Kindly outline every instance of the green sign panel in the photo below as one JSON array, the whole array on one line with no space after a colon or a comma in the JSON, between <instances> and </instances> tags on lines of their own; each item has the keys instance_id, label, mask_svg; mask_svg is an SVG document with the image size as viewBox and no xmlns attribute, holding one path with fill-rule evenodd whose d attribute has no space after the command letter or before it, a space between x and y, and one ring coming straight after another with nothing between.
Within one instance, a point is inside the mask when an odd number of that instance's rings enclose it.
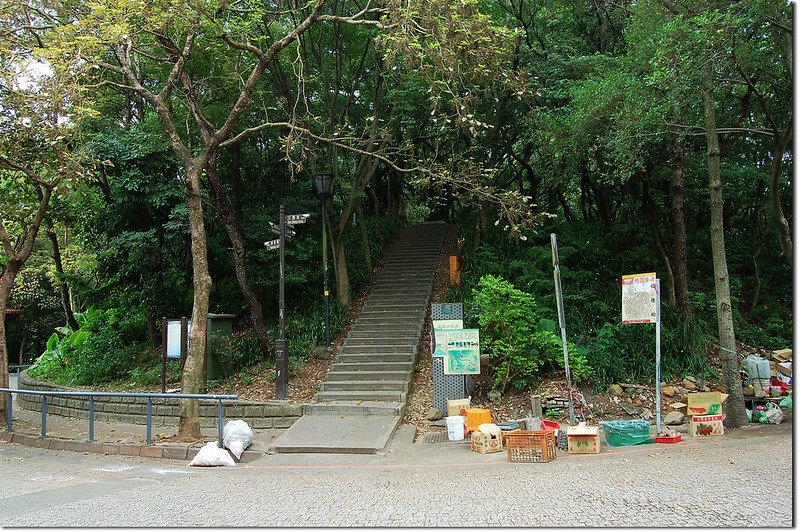
<instances>
[{"instance_id":1,"label":"green sign panel","mask_svg":"<svg viewBox=\"0 0 800 532\"><path fill-rule=\"evenodd\" d=\"M444 345L444 375L463 374L480 374L480 354L479 333L479 329L455 329L440 331ZM439 335L437 335L437 345L439 341Z\"/></svg>"}]
</instances>

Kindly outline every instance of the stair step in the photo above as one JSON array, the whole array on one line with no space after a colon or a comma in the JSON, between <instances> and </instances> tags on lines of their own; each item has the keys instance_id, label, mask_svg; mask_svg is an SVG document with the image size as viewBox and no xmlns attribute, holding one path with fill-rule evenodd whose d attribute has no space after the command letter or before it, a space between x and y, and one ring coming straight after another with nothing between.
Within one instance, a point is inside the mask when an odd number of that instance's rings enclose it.
<instances>
[{"instance_id":1,"label":"stair step","mask_svg":"<svg viewBox=\"0 0 800 532\"><path fill-rule=\"evenodd\" d=\"M386 363L399 362L412 364L416 361L416 356L403 353L383 353L381 354L338 354L336 358L336 363L340 362L344 364L357 364L373 362L376 363Z\"/></svg>"},{"instance_id":2,"label":"stair step","mask_svg":"<svg viewBox=\"0 0 800 532\"><path fill-rule=\"evenodd\" d=\"M414 361L392 362L362 362L354 363L340 362L337 360L329 370L329 375L332 373L351 373L355 374L389 372L402 372L411 371L413 368ZM364 380L360 376L358 380ZM357 355L362 353L353 353Z\"/></svg>"},{"instance_id":3,"label":"stair step","mask_svg":"<svg viewBox=\"0 0 800 532\"><path fill-rule=\"evenodd\" d=\"M315 400L320 402L331 401L378 401L401 402L405 402L406 398L406 392L402 392L383 390L376 390L368 391L321 391L315 394Z\"/></svg>"},{"instance_id":4,"label":"stair step","mask_svg":"<svg viewBox=\"0 0 800 532\"><path fill-rule=\"evenodd\" d=\"M419 338L415 338L410 336L405 336L397 338L390 338L377 335L374 336L355 338L348 337L344 342L343 347L354 347L377 346L412 346L416 347L419 343Z\"/></svg>"},{"instance_id":5,"label":"stair step","mask_svg":"<svg viewBox=\"0 0 800 532\"><path fill-rule=\"evenodd\" d=\"M401 380L366 380L362 381L327 381L322 383L319 391L370 391L377 390L388 391L407 392L409 381Z\"/></svg>"},{"instance_id":6,"label":"stair step","mask_svg":"<svg viewBox=\"0 0 800 532\"><path fill-rule=\"evenodd\" d=\"M396 353L403 354L415 355L418 345L416 342L415 344L393 345L368 345L342 346L339 350L339 354L392 354Z\"/></svg>"},{"instance_id":7,"label":"stair step","mask_svg":"<svg viewBox=\"0 0 800 532\"><path fill-rule=\"evenodd\" d=\"M350 340L366 339L371 340L378 340L382 339L391 340L406 340L411 343L418 343L420 336L419 332L411 333L400 333L383 329L381 329L377 332L373 332L361 330L351 329L345 341L345 345Z\"/></svg>"},{"instance_id":8,"label":"stair step","mask_svg":"<svg viewBox=\"0 0 800 532\"><path fill-rule=\"evenodd\" d=\"M308 403L304 405L304 414L313 415L318 414L353 415L399 415L405 405L401 402L379 401L331 401L324 403Z\"/></svg>"},{"instance_id":9,"label":"stair step","mask_svg":"<svg viewBox=\"0 0 800 532\"><path fill-rule=\"evenodd\" d=\"M412 374L411 370L405 371L370 371L366 370L358 371L350 371L338 370L333 366L326 375L325 382L336 380L403 380L410 379ZM353 365L345 364L349 367Z\"/></svg>"},{"instance_id":10,"label":"stair step","mask_svg":"<svg viewBox=\"0 0 800 532\"><path fill-rule=\"evenodd\" d=\"M375 308L365 309L362 311L359 317L385 317L410 318L418 318L428 311L424 307L411 310L412 309L404 310L396 310Z\"/></svg>"}]
</instances>

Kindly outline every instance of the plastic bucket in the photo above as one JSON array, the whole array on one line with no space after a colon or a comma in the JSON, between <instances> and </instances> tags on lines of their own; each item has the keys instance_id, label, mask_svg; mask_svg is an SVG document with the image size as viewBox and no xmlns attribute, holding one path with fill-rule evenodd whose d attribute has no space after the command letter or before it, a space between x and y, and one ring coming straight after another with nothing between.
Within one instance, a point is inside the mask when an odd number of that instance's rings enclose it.
<instances>
[{"instance_id":1,"label":"plastic bucket","mask_svg":"<svg viewBox=\"0 0 800 532\"><path fill-rule=\"evenodd\" d=\"M460 441L464 439L464 417L459 415L455 416L448 416L445 418L448 437L449 441Z\"/></svg>"},{"instance_id":2,"label":"plastic bucket","mask_svg":"<svg viewBox=\"0 0 800 532\"><path fill-rule=\"evenodd\" d=\"M555 430L556 435L558 434L561 428L560 423L544 419L541 422L541 430Z\"/></svg>"}]
</instances>

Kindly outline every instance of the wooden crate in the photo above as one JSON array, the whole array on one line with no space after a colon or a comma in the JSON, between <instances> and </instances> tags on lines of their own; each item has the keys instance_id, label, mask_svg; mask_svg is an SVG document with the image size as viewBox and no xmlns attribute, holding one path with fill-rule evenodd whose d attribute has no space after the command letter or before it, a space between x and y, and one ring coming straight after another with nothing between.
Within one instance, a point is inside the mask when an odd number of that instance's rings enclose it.
<instances>
[{"instance_id":1,"label":"wooden crate","mask_svg":"<svg viewBox=\"0 0 800 532\"><path fill-rule=\"evenodd\" d=\"M543 463L553 461L556 457L556 440L555 431L551 430L527 431L521 430L505 434L505 439L508 461L513 462Z\"/></svg>"}]
</instances>

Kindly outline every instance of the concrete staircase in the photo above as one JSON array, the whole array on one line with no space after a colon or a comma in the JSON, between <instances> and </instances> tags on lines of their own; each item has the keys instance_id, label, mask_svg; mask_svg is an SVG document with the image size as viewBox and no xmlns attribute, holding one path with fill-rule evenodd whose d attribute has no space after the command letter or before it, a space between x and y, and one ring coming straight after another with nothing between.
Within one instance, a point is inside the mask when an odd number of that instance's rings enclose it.
<instances>
[{"instance_id":1,"label":"concrete staircase","mask_svg":"<svg viewBox=\"0 0 800 532\"><path fill-rule=\"evenodd\" d=\"M406 228L394 248L380 277L373 286L360 315L351 329L312 403L306 406L304 416L274 442L272 448L276 452L377 453L383 448L402 418L434 281L438 257L446 228L445 223L414 224Z\"/></svg>"}]
</instances>

